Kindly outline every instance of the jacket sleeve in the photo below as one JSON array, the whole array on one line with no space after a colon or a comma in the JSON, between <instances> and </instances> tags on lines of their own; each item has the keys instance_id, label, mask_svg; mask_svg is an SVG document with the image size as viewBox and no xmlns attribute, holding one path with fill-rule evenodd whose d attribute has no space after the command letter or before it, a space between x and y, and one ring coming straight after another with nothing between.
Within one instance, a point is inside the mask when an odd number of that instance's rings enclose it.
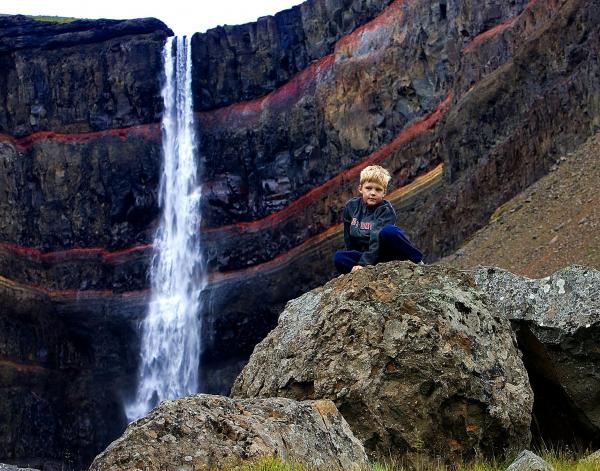
<instances>
[{"instance_id":1,"label":"jacket sleeve","mask_svg":"<svg viewBox=\"0 0 600 471\"><path fill-rule=\"evenodd\" d=\"M344 241L346 250L351 250L350 230L351 218L350 211L347 203L343 212L344 234Z\"/></svg>"},{"instance_id":2,"label":"jacket sleeve","mask_svg":"<svg viewBox=\"0 0 600 471\"><path fill-rule=\"evenodd\" d=\"M390 224L395 224L396 216L392 206L386 204L376 209L373 222L373 225L370 231L369 248L368 250L364 252L359 261L358 264L363 266L376 264L379 256L379 233L384 226Z\"/></svg>"}]
</instances>

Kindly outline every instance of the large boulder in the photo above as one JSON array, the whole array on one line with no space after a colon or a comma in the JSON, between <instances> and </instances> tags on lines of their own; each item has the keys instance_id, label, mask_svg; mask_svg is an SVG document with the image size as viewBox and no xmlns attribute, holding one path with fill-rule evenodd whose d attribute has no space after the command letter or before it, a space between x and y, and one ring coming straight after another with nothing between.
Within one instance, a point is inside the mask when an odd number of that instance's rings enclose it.
<instances>
[{"instance_id":1,"label":"large boulder","mask_svg":"<svg viewBox=\"0 0 600 471\"><path fill-rule=\"evenodd\" d=\"M279 318L279 325L256 347L248 364L237 378L232 391L233 397L257 397L280 396L302 399L331 399L368 450L377 456L411 461L417 458L467 459L477 454L499 456L504 450L530 443L529 430L533 398L527 375L516 347L509 322L491 309L470 275L442 266L420 266L407 262L390 262L340 277L288 303Z\"/></svg>"},{"instance_id":2,"label":"large boulder","mask_svg":"<svg viewBox=\"0 0 600 471\"><path fill-rule=\"evenodd\" d=\"M566 443L577 441L590 445L600 445L600 329L600 270L574 265L558 271L549 277L538 279L529 279L497 268L479 267L475 273L476 281L499 311L513 323L535 395L534 414L537 426L533 429L538 431L544 442Z\"/></svg>"},{"instance_id":3,"label":"large boulder","mask_svg":"<svg viewBox=\"0 0 600 471\"><path fill-rule=\"evenodd\" d=\"M315 401L299 402L284 398L235 400L226 397L201 394L172 401L164 401L147 416L131 424L123 436L114 442L101 454L97 456L89 469L95 471L134 469L143 469L147 471L193 470L218 469L231 464L264 456L275 456L297 460L310 466L325 469L359 469L367 465L367 459L363 448L331 401Z\"/></svg>"}]
</instances>

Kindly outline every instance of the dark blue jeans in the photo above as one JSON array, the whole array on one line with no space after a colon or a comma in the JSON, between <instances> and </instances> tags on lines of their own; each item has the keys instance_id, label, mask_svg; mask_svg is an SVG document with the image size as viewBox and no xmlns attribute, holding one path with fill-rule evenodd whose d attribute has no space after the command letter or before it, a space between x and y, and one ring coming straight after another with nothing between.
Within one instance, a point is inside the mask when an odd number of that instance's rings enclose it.
<instances>
[{"instance_id":1,"label":"dark blue jeans","mask_svg":"<svg viewBox=\"0 0 600 471\"><path fill-rule=\"evenodd\" d=\"M386 225L381 230L379 234L379 256L377 262L383 262L395 260L410 260L416 263L422 262L423 256L422 252L410 242L403 230L394 225ZM334 263L337 269L341 273L349 273L353 267L358 264L363 252L353 250L347 251L338 250L335 254L334 259Z\"/></svg>"}]
</instances>

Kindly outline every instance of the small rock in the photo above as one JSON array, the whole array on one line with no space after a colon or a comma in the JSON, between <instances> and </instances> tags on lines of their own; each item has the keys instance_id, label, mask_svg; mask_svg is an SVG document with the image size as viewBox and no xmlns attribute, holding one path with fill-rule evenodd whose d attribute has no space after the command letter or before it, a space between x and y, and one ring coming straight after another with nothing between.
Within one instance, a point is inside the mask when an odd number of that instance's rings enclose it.
<instances>
[{"instance_id":1,"label":"small rock","mask_svg":"<svg viewBox=\"0 0 600 471\"><path fill-rule=\"evenodd\" d=\"M177 441L175 437L171 434L167 434L160 438L160 441L167 443L174 443Z\"/></svg>"},{"instance_id":2,"label":"small rock","mask_svg":"<svg viewBox=\"0 0 600 471\"><path fill-rule=\"evenodd\" d=\"M22 468L12 465L11 465L0 463L0 471L39 471L39 470L31 468Z\"/></svg>"},{"instance_id":3,"label":"small rock","mask_svg":"<svg viewBox=\"0 0 600 471\"><path fill-rule=\"evenodd\" d=\"M589 455L581 460L584 463L596 463L600 464L600 449L595 452L590 455Z\"/></svg>"},{"instance_id":4,"label":"small rock","mask_svg":"<svg viewBox=\"0 0 600 471\"><path fill-rule=\"evenodd\" d=\"M554 471L554 468L540 457L528 450L523 450L519 455L507 469L506 471Z\"/></svg>"}]
</instances>

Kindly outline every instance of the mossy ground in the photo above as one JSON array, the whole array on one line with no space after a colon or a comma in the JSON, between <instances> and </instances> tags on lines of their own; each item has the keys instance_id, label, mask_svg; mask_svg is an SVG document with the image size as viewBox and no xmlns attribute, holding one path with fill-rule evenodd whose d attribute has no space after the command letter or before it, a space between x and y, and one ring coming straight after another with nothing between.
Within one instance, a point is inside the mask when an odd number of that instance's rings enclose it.
<instances>
[{"instance_id":1,"label":"mossy ground","mask_svg":"<svg viewBox=\"0 0 600 471\"><path fill-rule=\"evenodd\" d=\"M37 16L30 16L30 18L36 21L44 22L59 23L70 23L75 21L79 19L77 18L67 17L49 16L45 16L39 15Z\"/></svg>"}]
</instances>

